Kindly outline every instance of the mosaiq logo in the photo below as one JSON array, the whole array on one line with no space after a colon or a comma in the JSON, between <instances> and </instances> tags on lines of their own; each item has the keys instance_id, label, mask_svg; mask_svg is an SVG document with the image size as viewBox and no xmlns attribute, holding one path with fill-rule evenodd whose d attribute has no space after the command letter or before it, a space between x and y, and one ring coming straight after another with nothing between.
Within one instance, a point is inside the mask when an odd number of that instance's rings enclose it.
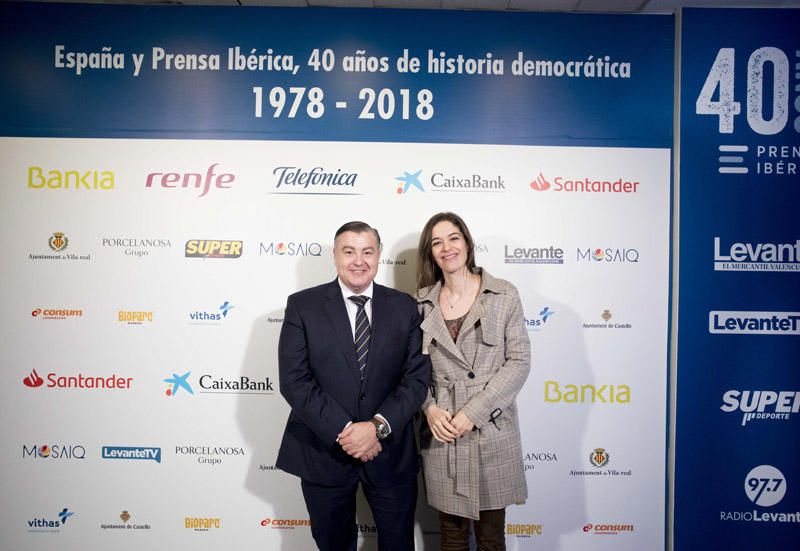
<instances>
[{"instance_id":1,"label":"mosaiq logo","mask_svg":"<svg viewBox=\"0 0 800 551\"><path fill-rule=\"evenodd\" d=\"M720 236L714 236L714 271L796 272L800 272L800 239L788 243L758 242L724 242Z\"/></svg>"},{"instance_id":2,"label":"mosaiq logo","mask_svg":"<svg viewBox=\"0 0 800 551\"><path fill-rule=\"evenodd\" d=\"M192 189L197 190L199 198L205 197L211 188L218 189L230 189L236 179L235 174L218 171L219 163L213 163L202 173L187 172L183 173L179 172L154 172L148 174L145 183L145 187L149 189L154 186L164 188L171 188Z\"/></svg>"},{"instance_id":3,"label":"mosaiq logo","mask_svg":"<svg viewBox=\"0 0 800 551\"><path fill-rule=\"evenodd\" d=\"M540 192L548 191L570 193L602 193L625 194L633 194L638 192L639 181L626 180L623 176L613 180L609 179L597 179L585 176L579 177L567 177L560 175L555 176L551 182L541 171L530 183L530 188L535 191Z\"/></svg>"},{"instance_id":4,"label":"mosaiq logo","mask_svg":"<svg viewBox=\"0 0 800 551\"><path fill-rule=\"evenodd\" d=\"M800 391L745 390L732 389L723 393L721 411L741 416L741 426L746 426L749 421L785 421L790 419L793 414L800 412Z\"/></svg>"},{"instance_id":5,"label":"mosaiq logo","mask_svg":"<svg viewBox=\"0 0 800 551\"><path fill-rule=\"evenodd\" d=\"M304 256L311 256L318 257L322 256L322 245L317 242L282 241L278 242L259 243L259 256L284 256L289 257Z\"/></svg>"},{"instance_id":6,"label":"mosaiq logo","mask_svg":"<svg viewBox=\"0 0 800 551\"><path fill-rule=\"evenodd\" d=\"M29 446L23 445L23 449L22 458L32 458L56 460L70 460L68 459L83 460L86 456L85 446L72 444L38 445L33 445Z\"/></svg>"},{"instance_id":7,"label":"mosaiq logo","mask_svg":"<svg viewBox=\"0 0 800 551\"><path fill-rule=\"evenodd\" d=\"M275 188L270 193L277 194L324 195L362 195L357 190L358 173L349 173L339 168L333 169L316 166L311 168L291 166L279 166L274 169L272 173L275 178Z\"/></svg>"},{"instance_id":8,"label":"mosaiq logo","mask_svg":"<svg viewBox=\"0 0 800 551\"><path fill-rule=\"evenodd\" d=\"M632 248L578 248L576 251L576 260L579 262L600 263L638 263L640 255L639 250Z\"/></svg>"}]
</instances>

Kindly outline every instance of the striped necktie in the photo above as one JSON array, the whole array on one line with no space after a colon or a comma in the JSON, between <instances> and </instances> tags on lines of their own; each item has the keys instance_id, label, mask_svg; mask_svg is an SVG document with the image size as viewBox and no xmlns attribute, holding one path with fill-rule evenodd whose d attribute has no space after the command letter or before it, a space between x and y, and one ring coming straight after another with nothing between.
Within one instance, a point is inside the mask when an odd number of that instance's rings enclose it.
<instances>
[{"instance_id":1,"label":"striped necktie","mask_svg":"<svg viewBox=\"0 0 800 551\"><path fill-rule=\"evenodd\" d=\"M357 305L357 310L355 322L355 333L354 345L361 379L363 382L364 372L367 362L371 332L369 321L365 309L365 305L369 297L358 295L348 297L351 301Z\"/></svg>"}]
</instances>

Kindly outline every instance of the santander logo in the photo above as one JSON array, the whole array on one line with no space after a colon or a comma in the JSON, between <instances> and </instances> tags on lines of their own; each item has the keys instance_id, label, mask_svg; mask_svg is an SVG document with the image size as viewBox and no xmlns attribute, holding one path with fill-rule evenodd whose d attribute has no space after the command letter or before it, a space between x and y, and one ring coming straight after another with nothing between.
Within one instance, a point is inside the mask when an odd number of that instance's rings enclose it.
<instances>
[{"instance_id":1,"label":"santander logo","mask_svg":"<svg viewBox=\"0 0 800 551\"><path fill-rule=\"evenodd\" d=\"M38 374L35 369L32 369L31 374L22 381L26 386L34 388L43 385L44 381Z\"/></svg>"},{"instance_id":2,"label":"santander logo","mask_svg":"<svg viewBox=\"0 0 800 551\"><path fill-rule=\"evenodd\" d=\"M550 188L551 186L550 182L544 177L543 173L540 172L538 177L530 183L531 190L540 191L544 191Z\"/></svg>"}]
</instances>

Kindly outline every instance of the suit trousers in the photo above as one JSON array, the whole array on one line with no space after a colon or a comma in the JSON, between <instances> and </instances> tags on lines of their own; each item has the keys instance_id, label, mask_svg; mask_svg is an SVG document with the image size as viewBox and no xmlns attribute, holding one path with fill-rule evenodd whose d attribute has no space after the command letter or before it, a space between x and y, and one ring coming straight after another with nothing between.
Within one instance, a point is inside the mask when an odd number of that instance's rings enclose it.
<instances>
[{"instance_id":1,"label":"suit trousers","mask_svg":"<svg viewBox=\"0 0 800 551\"><path fill-rule=\"evenodd\" d=\"M481 510L479 520L474 522L475 538L478 551L505 551L505 508L495 510ZM469 551L470 524L474 523L471 519L439 511L441 534L441 551Z\"/></svg>"},{"instance_id":2,"label":"suit trousers","mask_svg":"<svg viewBox=\"0 0 800 551\"><path fill-rule=\"evenodd\" d=\"M417 478L390 486L377 486L368 479L365 468L361 467L359 476L345 486L322 486L301 479L303 496L309 513L312 535L320 551L356 551L358 531L356 523L356 495L359 483L370 506L378 533L378 551L414 551L414 514L417 496Z\"/></svg>"}]
</instances>

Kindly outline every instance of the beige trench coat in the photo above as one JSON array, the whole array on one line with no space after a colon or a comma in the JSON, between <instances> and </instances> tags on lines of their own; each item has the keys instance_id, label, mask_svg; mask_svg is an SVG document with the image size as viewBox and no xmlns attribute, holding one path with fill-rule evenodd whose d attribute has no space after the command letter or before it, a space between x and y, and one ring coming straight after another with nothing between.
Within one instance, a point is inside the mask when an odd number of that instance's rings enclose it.
<instances>
[{"instance_id":1,"label":"beige trench coat","mask_svg":"<svg viewBox=\"0 0 800 551\"><path fill-rule=\"evenodd\" d=\"M477 429L449 444L436 441L424 419L420 433L421 454L428 501L430 505L441 511L478 520L480 510L500 509L512 504L524 502L527 497L516 398L530 371L530 343L524 324L523 313L517 289L508 282L491 276L484 270L478 270L482 277L479 295L465 319L455 344L447 329L438 303L442 282L418 291L417 300L422 317L423 354L430 354L433 369L431 390L422 410L434 403L454 414L462 409Z\"/></svg>"}]
</instances>

